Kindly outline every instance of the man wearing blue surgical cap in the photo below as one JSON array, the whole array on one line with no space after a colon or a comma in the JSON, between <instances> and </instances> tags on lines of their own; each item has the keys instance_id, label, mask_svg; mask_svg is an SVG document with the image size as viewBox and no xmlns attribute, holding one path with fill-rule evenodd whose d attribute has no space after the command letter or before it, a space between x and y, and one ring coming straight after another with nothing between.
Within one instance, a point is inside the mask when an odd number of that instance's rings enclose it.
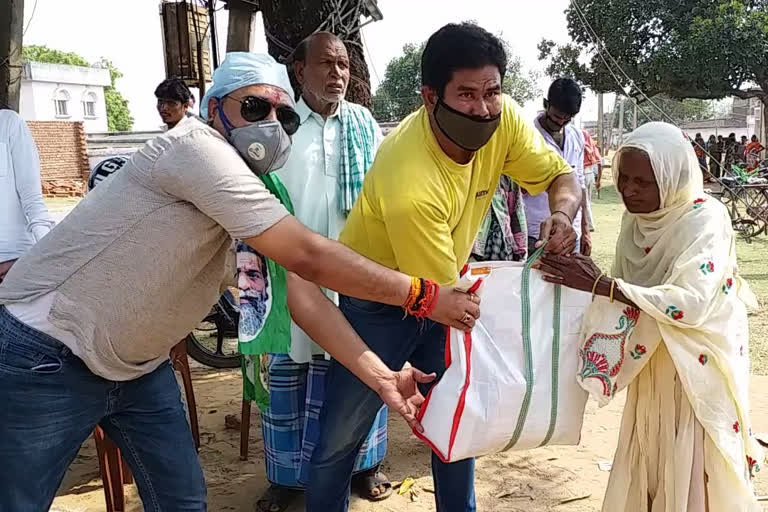
<instances>
[{"instance_id":1,"label":"man wearing blue surgical cap","mask_svg":"<svg viewBox=\"0 0 768 512\"><path fill-rule=\"evenodd\" d=\"M284 67L265 55L230 53L214 74L214 82L201 107L208 125L190 117L144 146L115 175L90 193L68 216L11 267L0 286L0 456L0 510L25 511L48 510L60 482L82 443L98 424L118 444L135 477L146 511L206 511L205 483L168 355L171 347L197 326L234 274L231 241L236 237L289 270L289 303L294 319L308 334L417 429L414 413L422 398L415 385L433 378L414 369L393 372L369 349L315 283L351 296L399 306L412 303L414 286L430 287L432 282L384 268L302 226L270 193L257 175L279 168L290 150L290 134L296 130L293 96ZM470 330L479 314L477 298L448 288L437 289L434 300L406 313L423 313L436 321Z\"/></svg>"}]
</instances>

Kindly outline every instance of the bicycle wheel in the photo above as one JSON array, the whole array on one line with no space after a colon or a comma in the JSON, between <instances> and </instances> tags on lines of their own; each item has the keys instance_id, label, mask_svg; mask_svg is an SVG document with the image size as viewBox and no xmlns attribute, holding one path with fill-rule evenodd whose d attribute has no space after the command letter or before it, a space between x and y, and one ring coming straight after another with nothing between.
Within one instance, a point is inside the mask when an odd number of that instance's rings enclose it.
<instances>
[{"instance_id":1,"label":"bicycle wheel","mask_svg":"<svg viewBox=\"0 0 768 512\"><path fill-rule=\"evenodd\" d=\"M747 208L747 213L751 219L755 220L759 227L755 235L758 236L766 232L768 221L768 188L761 188L763 187L751 190L749 197L749 205Z\"/></svg>"},{"instance_id":2,"label":"bicycle wheel","mask_svg":"<svg viewBox=\"0 0 768 512\"><path fill-rule=\"evenodd\" d=\"M751 243L751 239L759 235L761 231L761 227L758 222L751 219L741 218L743 219L734 220L732 224L734 230L742 235L745 239L747 243Z\"/></svg>"},{"instance_id":3,"label":"bicycle wheel","mask_svg":"<svg viewBox=\"0 0 768 512\"><path fill-rule=\"evenodd\" d=\"M728 188L722 189L720 200L726 207L733 221L736 221L741 218L738 207L739 205L739 200L738 198L739 194L738 190Z\"/></svg>"},{"instance_id":4,"label":"bicycle wheel","mask_svg":"<svg viewBox=\"0 0 768 512\"><path fill-rule=\"evenodd\" d=\"M232 332L231 326L217 310L211 314L193 331L187 335L186 340L188 355L201 364L218 369L235 368L241 365L238 349L238 341L236 332Z\"/></svg>"}]
</instances>

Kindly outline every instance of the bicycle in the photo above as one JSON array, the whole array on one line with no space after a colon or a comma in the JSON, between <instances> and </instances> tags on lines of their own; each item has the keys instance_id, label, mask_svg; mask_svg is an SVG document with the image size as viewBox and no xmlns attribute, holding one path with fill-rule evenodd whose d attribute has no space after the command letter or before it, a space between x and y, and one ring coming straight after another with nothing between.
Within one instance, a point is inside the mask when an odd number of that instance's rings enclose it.
<instances>
[{"instance_id":1,"label":"bicycle","mask_svg":"<svg viewBox=\"0 0 768 512\"><path fill-rule=\"evenodd\" d=\"M201 364L215 368L222 369L241 367L241 357L238 351L238 340L239 306L232 292L227 289L196 329L187 335L186 342L188 355Z\"/></svg>"}]
</instances>

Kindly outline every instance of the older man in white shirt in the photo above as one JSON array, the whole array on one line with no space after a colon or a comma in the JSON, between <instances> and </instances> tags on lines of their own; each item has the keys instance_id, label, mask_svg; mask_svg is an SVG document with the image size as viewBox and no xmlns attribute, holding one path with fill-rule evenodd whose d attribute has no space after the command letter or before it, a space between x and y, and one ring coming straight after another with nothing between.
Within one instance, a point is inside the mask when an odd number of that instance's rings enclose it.
<instances>
[{"instance_id":1,"label":"older man in white shirt","mask_svg":"<svg viewBox=\"0 0 768 512\"><path fill-rule=\"evenodd\" d=\"M23 119L11 109L0 109L0 282L16 260L21 256L46 234L50 231L54 224L43 201L42 195L39 156L32 136Z\"/></svg>"},{"instance_id":2,"label":"older man in white shirt","mask_svg":"<svg viewBox=\"0 0 768 512\"><path fill-rule=\"evenodd\" d=\"M362 187L363 178L371 164L383 134L367 108L344 101L350 75L348 54L343 42L331 33L321 32L312 35L300 44L295 51L293 69L302 92L296 106L302 124L294 136L290 158L284 167L276 172L289 194L297 218L311 230L336 240L345 225L346 217ZM273 354L269 356L270 406L261 414L269 490L258 502L258 509L265 512L281 512L298 496L306 481L309 460L318 435L318 420L324 397L323 381L330 363L322 349L294 322L291 328L291 348L289 354ZM382 407L357 458L355 483L363 497L378 501L391 494L391 484L377 469L386 452L387 409ZM327 296L338 303L338 293L326 289Z\"/></svg>"}]
</instances>

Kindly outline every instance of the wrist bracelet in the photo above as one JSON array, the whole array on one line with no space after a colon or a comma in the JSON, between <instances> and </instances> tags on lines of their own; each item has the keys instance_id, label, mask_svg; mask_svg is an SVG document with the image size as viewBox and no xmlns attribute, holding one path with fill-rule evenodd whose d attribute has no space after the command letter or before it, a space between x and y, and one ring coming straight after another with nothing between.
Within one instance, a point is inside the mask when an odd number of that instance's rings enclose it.
<instances>
[{"instance_id":1,"label":"wrist bracelet","mask_svg":"<svg viewBox=\"0 0 768 512\"><path fill-rule=\"evenodd\" d=\"M601 278L605 275L601 272L597 278L594 282L592 288L592 301L594 301L598 284Z\"/></svg>"},{"instance_id":2,"label":"wrist bracelet","mask_svg":"<svg viewBox=\"0 0 768 512\"><path fill-rule=\"evenodd\" d=\"M434 311L439 293L439 286L436 282L426 279L413 277L408 298L402 306L406 314L420 318L425 318L430 316Z\"/></svg>"},{"instance_id":3,"label":"wrist bracelet","mask_svg":"<svg viewBox=\"0 0 768 512\"><path fill-rule=\"evenodd\" d=\"M422 292L423 288L423 279L416 277L411 277L411 285L408 296L406 300L402 306L406 311L410 310L418 299Z\"/></svg>"},{"instance_id":4,"label":"wrist bracelet","mask_svg":"<svg viewBox=\"0 0 768 512\"><path fill-rule=\"evenodd\" d=\"M610 302L612 303L614 302L614 298L615 286L616 283L614 279L611 280L610 297Z\"/></svg>"}]
</instances>

